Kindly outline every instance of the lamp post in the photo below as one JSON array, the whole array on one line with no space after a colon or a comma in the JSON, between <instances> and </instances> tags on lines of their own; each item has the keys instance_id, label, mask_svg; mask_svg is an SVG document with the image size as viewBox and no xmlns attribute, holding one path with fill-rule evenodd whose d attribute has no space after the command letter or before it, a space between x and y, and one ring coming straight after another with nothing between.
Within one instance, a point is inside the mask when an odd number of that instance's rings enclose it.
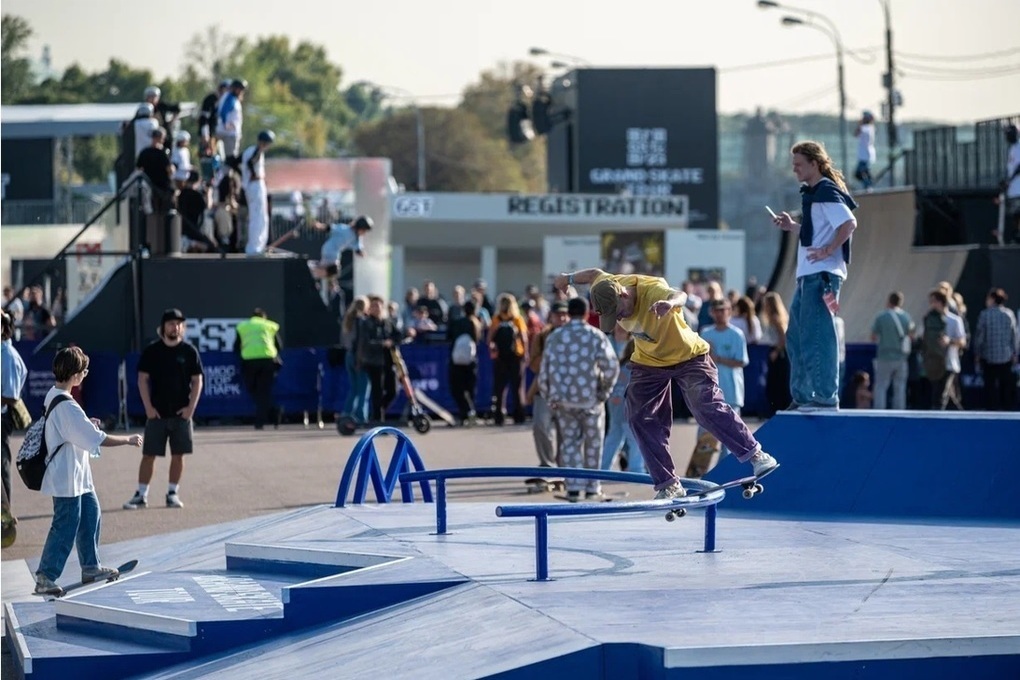
<instances>
[{"instance_id":1,"label":"lamp post","mask_svg":"<svg viewBox=\"0 0 1020 680\"><path fill-rule=\"evenodd\" d=\"M572 55L554 52L548 50L540 47L531 47L528 53L532 56L544 56L559 60L570 62L570 65L579 66L589 66L592 64L588 60Z\"/></svg>"},{"instance_id":2,"label":"lamp post","mask_svg":"<svg viewBox=\"0 0 1020 680\"><path fill-rule=\"evenodd\" d=\"M843 173L849 172L848 160L846 110L846 97L844 73L843 48L839 34L834 29L830 30L819 24L808 22L794 16L783 16L782 25L790 26L801 25L814 28L828 35L833 41L836 49L837 59L837 77L839 97L839 129L841 152L841 162Z\"/></svg>"},{"instance_id":3,"label":"lamp post","mask_svg":"<svg viewBox=\"0 0 1020 680\"><path fill-rule=\"evenodd\" d=\"M801 25L813 27L827 34L833 41L836 48L838 73L838 85L840 101L840 132L842 169L844 173L849 171L847 164L848 160L847 147L846 102L843 57L844 52L841 37L837 27L830 19L823 15L814 11L790 6L771 0L758 0L757 6L762 9L772 9L777 8L805 16L808 21L792 16L783 17L782 21L783 25Z\"/></svg>"},{"instance_id":4,"label":"lamp post","mask_svg":"<svg viewBox=\"0 0 1020 680\"><path fill-rule=\"evenodd\" d=\"M895 155L895 149L899 143L895 121L896 95L895 91L890 4L890 0L879 0L883 10L885 26L886 72L883 76L883 84L887 91L887 134L889 159L888 163L889 185L894 187Z\"/></svg>"}]
</instances>

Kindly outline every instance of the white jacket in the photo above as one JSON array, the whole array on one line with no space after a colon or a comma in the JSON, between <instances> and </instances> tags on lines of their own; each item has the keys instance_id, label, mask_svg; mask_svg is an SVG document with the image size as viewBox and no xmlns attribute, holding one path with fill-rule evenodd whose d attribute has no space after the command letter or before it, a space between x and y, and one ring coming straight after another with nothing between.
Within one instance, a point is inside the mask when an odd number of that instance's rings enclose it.
<instances>
[{"instance_id":1,"label":"white jacket","mask_svg":"<svg viewBox=\"0 0 1020 680\"><path fill-rule=\"evenodd\" d=\"M48 452L53 455L44 475L41 492L47 495L61 497L76 497L94 490L90 464L90 452L97 449L106 438L106 434L93 424L78 403L71 399L57 405L46 419L45 438ZM44 400L44 409L59 394L71 395L67 392L54 387L49 390Z\"/></svg>"}]
</instances>

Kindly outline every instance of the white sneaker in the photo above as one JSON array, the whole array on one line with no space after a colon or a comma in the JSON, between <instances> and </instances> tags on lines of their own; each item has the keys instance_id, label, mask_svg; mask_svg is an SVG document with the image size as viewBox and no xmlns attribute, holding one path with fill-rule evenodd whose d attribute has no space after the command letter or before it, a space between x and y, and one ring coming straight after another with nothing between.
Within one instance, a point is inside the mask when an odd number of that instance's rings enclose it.
<instances>
[{"instance_id":1,"label":"white sneaker","mask_svg":"<svg viewBox=\"0 0 1020 680\"><path fill-rule=\"evenodd\" d=\"M59 596L63 594L63 588L58 585L42 573L35 573L35 587L34 592L38 595L52 595Z\"/></svg>"},{"instance_id":2,"label":"white sneaker","mask_svg":"<svg viewBox=\"0 0 1020 680\"><path fill-rule=\"evenodd\" d=\"M97 567L88 567L82 569L82 583L89 583L101 580L110 580L118 577L119 573L117 569L113 568L99 566Z\"/></svg>"},{"instance_id":3,"label":"white sneaker","mask_svg":"<svg viewBox=\"0 0 1020 680\"><path fill-rule=\"evenodd\" d=\"M142 509L147 507L147 498L137 491L136 491L132 498L127 502L122 505L123 509L132 510Z\"/></svg>"},{"instance_id":4,"label":"white sneaker","mask_svg":"<svg viewBox=\"0 0 1020 680\"><path fill-rule=\"evenodd\" d=\"M676 482L658 491L653 500L665 500L686 497L686 491L679 482Z\"/></svg>"},{"instance_id":5,"label":"white sneaker","mask_svg":"<svg viewBox=\"0 0 1020 680\"><path fill-rule=\"evenodd\" d=\"M779 465L777 461L769 454L763 451L760 451L751 457L749 462L753 465L753 473L756 477L770 471Z\"/></svg>"},{"instance_id":6,"label":"white sneaker","mask_svg":"<svg viewBox=\"0 0 1020 680\"><path fill-rule=\"evenodd\" d=\"M173 508L183 508L184 504L183 503L176 492L171 492L166 495L166 506Z\"/></svg>"}]
</instances>

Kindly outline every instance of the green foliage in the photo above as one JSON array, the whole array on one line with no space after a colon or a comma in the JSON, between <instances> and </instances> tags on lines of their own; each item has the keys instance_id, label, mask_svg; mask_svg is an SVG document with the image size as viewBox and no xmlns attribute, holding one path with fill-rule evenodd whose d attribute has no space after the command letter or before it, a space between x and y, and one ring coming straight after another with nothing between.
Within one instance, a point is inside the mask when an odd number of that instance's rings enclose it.
<instances>
[{"instance_id":1,"label":"green foliage","mask_svg":"<svg viewBox=\"0 0 1020 680\"><path fill-rule=\"evenodd\" d=\"M14 103L33 87L31 62L23 56L29 39L33 32L27 21L21 17L6 14L2 16L2 64L2 78L0 78L0 95L4 103Z\"/></svg>"},{"instance_id":2,"label":"green foliage","mask_svg":"<svg viewBox=\"0 0 1020 680\"><path fill-rule=\"evenodd\" d=\"M461 109L422 108L425 136L427 188L433 191L523 191L527 189L520 167L508 153L502 143L490 137L475 114ZM357 152L367 156L380 156L392 158L394 179L412 189L417 183L417 138L416 115L413 109L404 109L378 121L359 126L354 134Z\"/></svg>"}]
</instances>

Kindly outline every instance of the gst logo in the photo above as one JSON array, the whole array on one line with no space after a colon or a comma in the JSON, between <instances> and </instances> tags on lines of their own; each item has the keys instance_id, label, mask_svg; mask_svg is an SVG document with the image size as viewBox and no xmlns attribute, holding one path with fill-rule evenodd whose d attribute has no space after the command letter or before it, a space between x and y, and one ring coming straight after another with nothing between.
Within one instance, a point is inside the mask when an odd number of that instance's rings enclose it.
<instances>
[{"instance_id":1,"label":"gst logo","mask_svg":"<svg viewBox=\"0 0 1020 680\"><path fill-rule=\"evenodd\" d=\"M197 318L188 320L186 328L186 339L197 347L198 351L233 351L236 334L236 325L246 319L243 318Z\"/></svg>"},{"instance_id":2,"label":"gst logo","mask_svg":"<svg viewBox=\"0 0 1020 680\"><path fill-rule=\"evenodd\" d=\"M428 217L432 214L433 202L432 197L408 196L394 198L393 207L393 212L395 216L402 217Z\"/></svg>"}]
</instances>

